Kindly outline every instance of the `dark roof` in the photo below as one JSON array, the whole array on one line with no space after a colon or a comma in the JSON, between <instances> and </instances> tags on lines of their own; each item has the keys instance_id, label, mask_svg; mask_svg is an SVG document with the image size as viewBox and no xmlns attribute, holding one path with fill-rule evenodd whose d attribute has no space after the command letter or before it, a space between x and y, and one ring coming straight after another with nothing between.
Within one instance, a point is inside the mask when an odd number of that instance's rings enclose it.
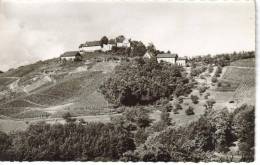
<instances>
[{"instance_id":1,"label":"dark roof","mask_svg":"<svg viewBox=\"0 0 260 165\"><path fill-rule=\"evenodd\" d=\"M178 60L187 60L187 57L178 57L177 61Z\"/></svg>"},{"instance_id":2,"label":"dark roof","mask_svg":"<svg viewBox=\"0 0 260 165\"><path fill-rule=\"evenodd\" d=\"M88 41L85 43L85 47L99 46L100 46L100 41Z\"/></svg>"},{"instance_id":3,"label":"dark roof","mask_svg":"<svg viewBox=\"0 0 260 165\"><path fill-rule=\"evenodd\" d=\"M78 55L80 53L77 51L69 51L64 53L59 57L70 57Z\"/></svg>"},{"instance_id":4,"label":"dark roof","mask_svg":"<svg viewBox=\"0 0 260 165\"><path fill-rule=\"evenodd\" d=\"M109 44L116 44L116 43L115 39L110 39L108 43Z\"/></svg>"},{"instance_id":5,"label":"dark roof","mask_svg":"<svg viewBox=\"0 0 260 165\"><path fill-rule=\"evenodd\" d=\"M177 54L173 54L165 53L163 54L159 54L158 53L157 58L175 58L179 56Z\"/></svg>"}]
</instances>

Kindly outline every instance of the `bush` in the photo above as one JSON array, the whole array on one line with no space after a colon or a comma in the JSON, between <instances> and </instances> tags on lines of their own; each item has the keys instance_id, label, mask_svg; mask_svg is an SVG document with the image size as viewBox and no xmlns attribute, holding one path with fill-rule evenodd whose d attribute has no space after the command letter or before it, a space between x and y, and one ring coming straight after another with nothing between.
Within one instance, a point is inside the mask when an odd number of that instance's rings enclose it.
<instances>
[{"instance_id":1,"label":"bush","mask_svg":"<svg viewBox=\"0 0 260 165\"><path fill-rule=\"evenodd\" d=\"M168 103L165 107L165 109L167 112L171 112L173 108L174 107L170 104L172 103Z\"/></svg>"},{"instance_id":2,"label":"bush","mask_svg":"<svg viewBox=\"0 0 260 165\"><path fill-rule=\"evenodd\" d=\"M194 108L190 106L185 110L186 115L194 115L195 113L194 112Z\"/></svg>"},{"instance_id":3,"label":"bush","mask_svg":"<svg viewBox=\"0 0 260 165\"><path fill-rule=\"evenodd\" d=\"M208 87L204 85L203 86L199 86L198 90L199 88L199 93L201 94L205 92L206 91Z\"/></svg>"},{"instance_id":4,"label":"bush","mask_svg":"<svg viewBox=\"0 0 260 165\"><path fill-rule=\"evenodd\" d=\"M199 97L195 95L191 95L191 99L194 104L196 104L200 101L198 101Z\"/></svg>"},{"instance_id":5,"label":"bush","mask_svg":"<svg viewBox=\"0 0 260 165\"><path fill-rule=\"evenodd\" d=\"M213 82L211 83L216 83L218 81L217 77L213 76L211 80Z\"/></svg>"},{"instance_id":6,"label":"bush","mask_svg":"<svg viewBox=\"0 0 260 165\"><path fill-rule=\"evenodd\" d=\"M204 97L205 99L209 99L208 98L210 95L210 93L206 93Z\"/></svg>"},{"instance_id":7,"label":"bush","mask_svg":"<svg viewBox=\"0 0 260 165\"><path fill-rule=\"evenodd\" d=\"M200 75L200 79L206 79L204 75Z\"/></svg>"},{"instance_id":8,"label":"bush","mask_svg":"<svg viewBox=\"0 0 260 165\"><path fill-rule=\"evenodd\" d=\"M67 122L75 122L76 120L76 119L71 117L74 117L68 112L64 114L63 114L62 118L63 116L63 119Z\"/></svg>"},{"instance_id":9,"label":"bush","mask_svg":"<svg viewBox=\"0 0 260 165\"><path fill-rule=\"evenodd\" d=\"M179 104L183 103L183 97L178 97L178 102Z\"/></svg>"},{"instance_id":10,"label":"bush","mask_svg":"<svg viewBox=\"0 0 260 165\"><path fill-rule=\"evenodd\" d=\"M160 116L160 120L168 126L169 125L171 125L171 120L169 112L168 113L165 109L164 111L162 111Z\"/></svg>"},{"instance_id":11,"label":"bush","mask_svg":"<svg viewBox=\"0 0 260 165\"><path fill-rule=\"evenodd\" d=\"M208 68L208 72L211 73L212 73L214 69L212 65L211 64Z\"/></svg>"},{"instance_id":12,"label":"bush","mask_svg":"<svg viewBox=\"0 0 260 165\"><path fill-rule=\"evenodd\" d=\"M123 114L127 121L131 122L140 128L145 128L149 126L152 122L152 121L149 117L148 111L142 108L127 108L124 113L125 114Z\"/></svg>"},{"instance_id":13,"label":"bush","mask_svg":"<svg viewBox=\"0 0 260 165\"><path fill-rule=\"evenodd\" d=\"M205 110L209 110L213 108L213 105L217 102L213 99L210 99L206 101L206 104L204 104L204 107L207 109Z\"/></svg>"}]
</instances>

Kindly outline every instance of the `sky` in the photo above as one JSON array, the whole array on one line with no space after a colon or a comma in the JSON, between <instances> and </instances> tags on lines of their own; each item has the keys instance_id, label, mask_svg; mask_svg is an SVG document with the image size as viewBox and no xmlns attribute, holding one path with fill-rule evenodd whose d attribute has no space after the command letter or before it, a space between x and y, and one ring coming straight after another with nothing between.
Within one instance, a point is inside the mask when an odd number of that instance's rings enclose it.
<instances>
[{"instance_id":1,"label":"sky","mask_svg":"<svg viewBox=\"0 0 260 165\"><path fill-rule=\"evenodd\" d=\"M109 1L103 2L88 1L48 0L43 1L37 0L0 0L0 70L6 71L11 68L35 62L41 60L57 57L65 51L77 50L79 45L85 41L98 40L105 35L109 38L114 38L121 34L133 40L142 40L145 44L152 42L158 49L167 51L168 50L181 56L188 56L224 53L245 50L255 50L255 9L253 1L225 2L202 2L198 3L192 2L147 2L113 2Z\"/></svg>"}]
</instances>

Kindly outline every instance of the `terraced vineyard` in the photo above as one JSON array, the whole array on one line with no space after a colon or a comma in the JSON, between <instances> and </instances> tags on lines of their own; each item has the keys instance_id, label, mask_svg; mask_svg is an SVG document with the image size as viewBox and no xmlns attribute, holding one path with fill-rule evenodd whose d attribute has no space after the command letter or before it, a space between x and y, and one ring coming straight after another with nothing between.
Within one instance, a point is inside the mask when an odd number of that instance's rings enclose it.
<instances>
[{"instance_id":1,"label":"terraced vineyard","mask_svg":"<svg viewBox=\"0 0 260 165\"><path fill-rule=\"evenodd\" d=\"M251 81L255 79L255 68L247 68L231 67L227 67L227 69L222 78L222 79L227 80L232 82L232 81L236 82L247 81Z\"/></svg>"},{"instance_id":2,"label":"terraced vineyard","mask_svg":"<svg viewBox=\"0 0 260 165\"><path fill-rule=\"evenodd\" d=\"M255 76L256 78L254 65L255 61L255 58L251 59L240 60L232 63L235 66L231 66L227 67L226 71L222 77L222 81L225 81L230 83L231 84L237 84L237 86L234 90L233 100L237 102L239 104L247 103L253 105L255 104Z\"/></svg>"},{"instance_id":3,"label":"terraced vineyard","mask_svg":"<svg viewBox=\"0 0 260 165\"><path fill-rule=\"evenodd\" d=\"M236 90L234 96L233 95L234 100L239 101L240 104L246 103L248 104L255 105L255 93L256 95L255 86L255 81L245 81L241 83L240 83L239 87Z\"/></svg>"}]
</instances>

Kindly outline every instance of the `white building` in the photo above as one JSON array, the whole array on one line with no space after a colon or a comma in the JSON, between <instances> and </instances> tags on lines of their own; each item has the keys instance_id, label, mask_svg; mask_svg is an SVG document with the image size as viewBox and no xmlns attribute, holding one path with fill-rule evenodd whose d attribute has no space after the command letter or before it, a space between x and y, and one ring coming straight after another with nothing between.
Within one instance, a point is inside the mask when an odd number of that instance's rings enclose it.
<instances>
[{"instance_id":1,"label":"white building","mask_svg":"<svg viewBox=\"0 0 260 165\"><path fill-rule=\"evenodd\" d=\"M100 41L94 41L86 42L85 44L81 44L79 47L79 51L82 53L84 52L88 52L103 51L103 52L112 50L112 47L115 46L116 46L116 42L112 40L109 40L108 44L103 44L103 45L102 47Z\"/></svg>"},{"instance_id":2,"label":"white building","mask_svg":"<svg viewBox=\"0 0 260 165\"><path fill-rule=\"evenodd\" d=\"M188 58L187 60L187 57L178 57L176 62L178 65L185 66L187 62Z\"/></svg>"},{"instance_id":3,"label":"white building","mask_svg":"<svg viewBox=\"0 0 260 165\"><path fill-rule=\"evenodd\" d=\"M177 54L173 54L166 53L162 54L158 54L157 57L157 61L160 62L162 61L167 62L174 64L176 63L178 56Z\"/></svg>"},{"instance_id":4,"label":"white building","mask_svg":"<svg viewBox=\"0 0 260 165\"><path fill-rule=\"evenodd\" d=\"M79 47L79 51L82 52L91 52L98 51L100 50L101 52L102 48L100 42L101 41L93 41L89 42L84 43L86 44L81 44Z\"/></svg>"}]
</instances>

